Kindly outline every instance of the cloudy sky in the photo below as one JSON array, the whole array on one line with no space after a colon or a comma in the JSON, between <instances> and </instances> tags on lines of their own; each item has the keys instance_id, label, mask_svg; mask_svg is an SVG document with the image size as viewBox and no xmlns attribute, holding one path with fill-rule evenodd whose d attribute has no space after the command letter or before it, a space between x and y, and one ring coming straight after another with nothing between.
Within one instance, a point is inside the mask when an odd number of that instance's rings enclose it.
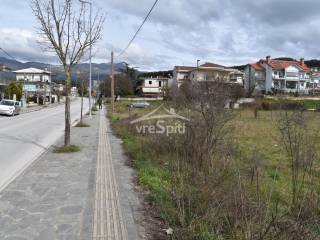
<instances>
[{"instance_id":1,"label":"cloudy sky","mask_svg":"<svg viewBox=\"0 0 320 240\"><path fill-rule=\"evenodd\" d=\"M159 0L157 6L135 41L119 61L126 61L132 66L136 66L145 70L172 69L174 65L196 65L196 60L207 61L228 65L244 64L255 61L268 55L273 57L286 56L297 58L303 57L307 59L320 58L320 50L319 46L320 38L320 0L174 0ZM55 58L42 51L37 42L38 37L36 31L37 23L31 12L29 0L0 0L0 46L18 59L25 61L31 61L56 62ZM107 62L112 48L116 53L123 49L137 29L155 0L92 0L96 9L100 9L106 16L103 38L95 48L95 62ZM4 56L1 52L0 56Z\"/></svg>"}]
</instances>

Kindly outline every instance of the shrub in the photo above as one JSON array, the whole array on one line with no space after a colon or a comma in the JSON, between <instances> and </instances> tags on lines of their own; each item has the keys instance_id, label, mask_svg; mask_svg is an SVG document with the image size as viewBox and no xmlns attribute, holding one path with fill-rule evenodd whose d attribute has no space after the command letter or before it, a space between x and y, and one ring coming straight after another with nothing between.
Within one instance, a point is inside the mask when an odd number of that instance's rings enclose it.
<instances>
[{"instance_id":1,"label":"shrub","mask_svg":"<svg viewBox=\"0 0 320 240\"><path fill-rule=\"evenodd\" d=\"M264 110L271 110L271 103L268 101L263 100L261 104L261 109Z\"/></svg>"}]
</instances>

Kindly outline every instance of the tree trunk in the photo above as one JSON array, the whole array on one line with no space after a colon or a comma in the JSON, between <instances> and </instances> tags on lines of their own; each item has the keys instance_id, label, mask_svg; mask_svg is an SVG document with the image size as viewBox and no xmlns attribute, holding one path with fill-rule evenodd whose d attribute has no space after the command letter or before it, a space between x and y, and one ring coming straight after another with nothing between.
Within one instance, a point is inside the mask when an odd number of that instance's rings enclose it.
<instances>
[{"instance_id":1,"label":"tree trunk","mask_svg":"<svg viewBox=\"0 0 320 240\"><path fill-rule=\"evenodd\" d=\"M70 111L70 95L71 77L71 69L69 68L65 71L66 73L66 93L65 112L65 134L64 145L66 146L70 145L71 126Z\"/></svg>"},{"instance_id":2,"label":"tree trunk","mask_svg":"<svg viewBox=\"0 0 320 240\"><path fill-rule=\"evenodd\" d=\"M82 82L81 91L81 121L79 122L82 122L83 118L83 102L84 88L83 84Z\"/></svg>"}]
</instances>

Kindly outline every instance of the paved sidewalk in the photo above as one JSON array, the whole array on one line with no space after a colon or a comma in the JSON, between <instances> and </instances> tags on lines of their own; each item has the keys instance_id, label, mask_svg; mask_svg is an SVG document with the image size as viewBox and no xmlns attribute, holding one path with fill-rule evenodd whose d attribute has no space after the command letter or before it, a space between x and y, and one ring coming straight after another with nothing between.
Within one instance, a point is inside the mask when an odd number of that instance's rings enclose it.
<instances>
[{"instance_id":1,"label":"paved sidewalk","mask_svg":"<svg viewBox=\"0 0 320 240\"><path fill-rule=\"evenodd\" d=\"M75 239L80 240L98 239L103 240L138 240L146 239L144 229L141 224L143 220L143 209L137 192L133 183L134 170L127 166L127 160L123 152L120 140L114 136L110 130L109 122L105 117L105 113L103 109L91 118L84 121L92 126L88 128L72 128L72 143L82 146L81 152L72 154L54 154L50 149L37 160L21 175L0 193L0 240L7 240L71 240ZM58 144L62 144L62 140Z\"/></svg>"},{"instance_id":2,"label":"paved sidewalk","mask_svg":"<svg viewBox=\"0 0 320 240\"><path fill-rule=\"evenodd\" d=\"M93 116L93 118L84 120L92 126L88 128L72 128L72 143L81 146L82 150L78 153L70 154L56 154L52 153L51 149L37 160L21 175L0 193L0 240L38 240L63 239L67 240L80 239L87 240L91 238L92 218L92 208L94 196L94 186L98 140L99 116ZM58 144L62 144L62 140Z\"/></svg>"},{"instance_id":3,"label":"paved sidewalk","mask_svg":"<svg viewBox=\"0 0 320 240\"><path fill-rule=\"evenodd\" d=\"M109 123L105 116L104 109L100 113L99 145L97 165L96 182L96 192L94 209L93 228L93 234L92 239L97 240L133 240L144 239L144 230L141 226L142 214L139 198L132 183L133 177L133 173L126 164L126 158L122 152L121 142L111 134Z\"/></svg>"},{"instance_id":4,"label":"paved sidewalk","mask_svg":"<svg viewBox=\"0 0 320 240\"><path fill-rule=\"evenodd\" d=\"M93 239L101 239L127 240L127 235L126 226L124 222L119 201L119 197L117 183L116 183L111 153L110 144L107 133L106 120L103 109L100 113L99 147L98 150L97 165L95 195L93 226Z\"/></svg>"}]
</instances>

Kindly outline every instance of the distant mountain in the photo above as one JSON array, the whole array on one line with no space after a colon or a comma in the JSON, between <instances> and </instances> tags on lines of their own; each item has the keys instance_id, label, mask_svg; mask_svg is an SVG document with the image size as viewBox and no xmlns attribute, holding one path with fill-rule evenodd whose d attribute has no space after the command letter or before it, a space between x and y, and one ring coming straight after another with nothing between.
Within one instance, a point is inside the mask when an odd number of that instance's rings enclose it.
<instances>
[{"instance_id":1,"label":"distant mountain","mask_svg":"<svg viewBox=\"0 0 320 240\"><path fill-rule=\"evenodd\" d=\"M274 58L274 60L288 61L298 61L296 59L288 57L277 57L279 58Z\"/></svg>"},{"instance_id":2,"label":"distant mountain","mask_svg":"<svg viewBox=\"0 0 320 240\"><path fill-rule=\"evenodd\" d=\"M52 74L52 80L57 82L64 81L65 77L63 69L61 65L52 65L44 63L38 62L28 62L24 63L2 57L0 57L0 63L5 65L12 69L12 71L27 68L33 68L46 69L51 70ZM111 63L104 63L100 64L92 63L92 79L95 80L99 79L104 80L110 74L111 70ZM89 73L89 63L83 63L78 65L74 68L72 77L75 82L77 79L77 73ZM124 63L116 63L114 66L115 72L125 73L127 70L127 65ZM15 74L11 73L0 72L0 79L15 80Z\"/></svg>"},{"instance_id":3,"label":"distant mountain","mask_svg":"<svg viewBox=\"0 0 320 240\"><path fill-rule=\"evenodd\" d=\"M20 62L13 60L2 57L0 57L0 64L3 64L9 67L14 70L20 69L24 67L24 64Z\"/></svg>"},{"instance_id":4,"label":"distant mountain","mask_svg":"<svg viewBox=\"0 0 320 240\"><path fill-rule=\"evenodd\" d=\"M154 77L152 78L160 77L165 77L169 78L173 76L173 71L171 70L167 70L169 71L164 71L148 72L141 72L139 75L139 77L144 78Z\"/></svg>"},{"instance_id":5,"label":"distant mountain","mask_svg":"<svg viewBox=\"0 0 320 240\"><path fill-rule=\"evenodd\" d=\"M244 71L244 70L247 65L240 65L236 66L232 66L231 68L238 69L236 70Z\"/></svg>"}]
</instances>

